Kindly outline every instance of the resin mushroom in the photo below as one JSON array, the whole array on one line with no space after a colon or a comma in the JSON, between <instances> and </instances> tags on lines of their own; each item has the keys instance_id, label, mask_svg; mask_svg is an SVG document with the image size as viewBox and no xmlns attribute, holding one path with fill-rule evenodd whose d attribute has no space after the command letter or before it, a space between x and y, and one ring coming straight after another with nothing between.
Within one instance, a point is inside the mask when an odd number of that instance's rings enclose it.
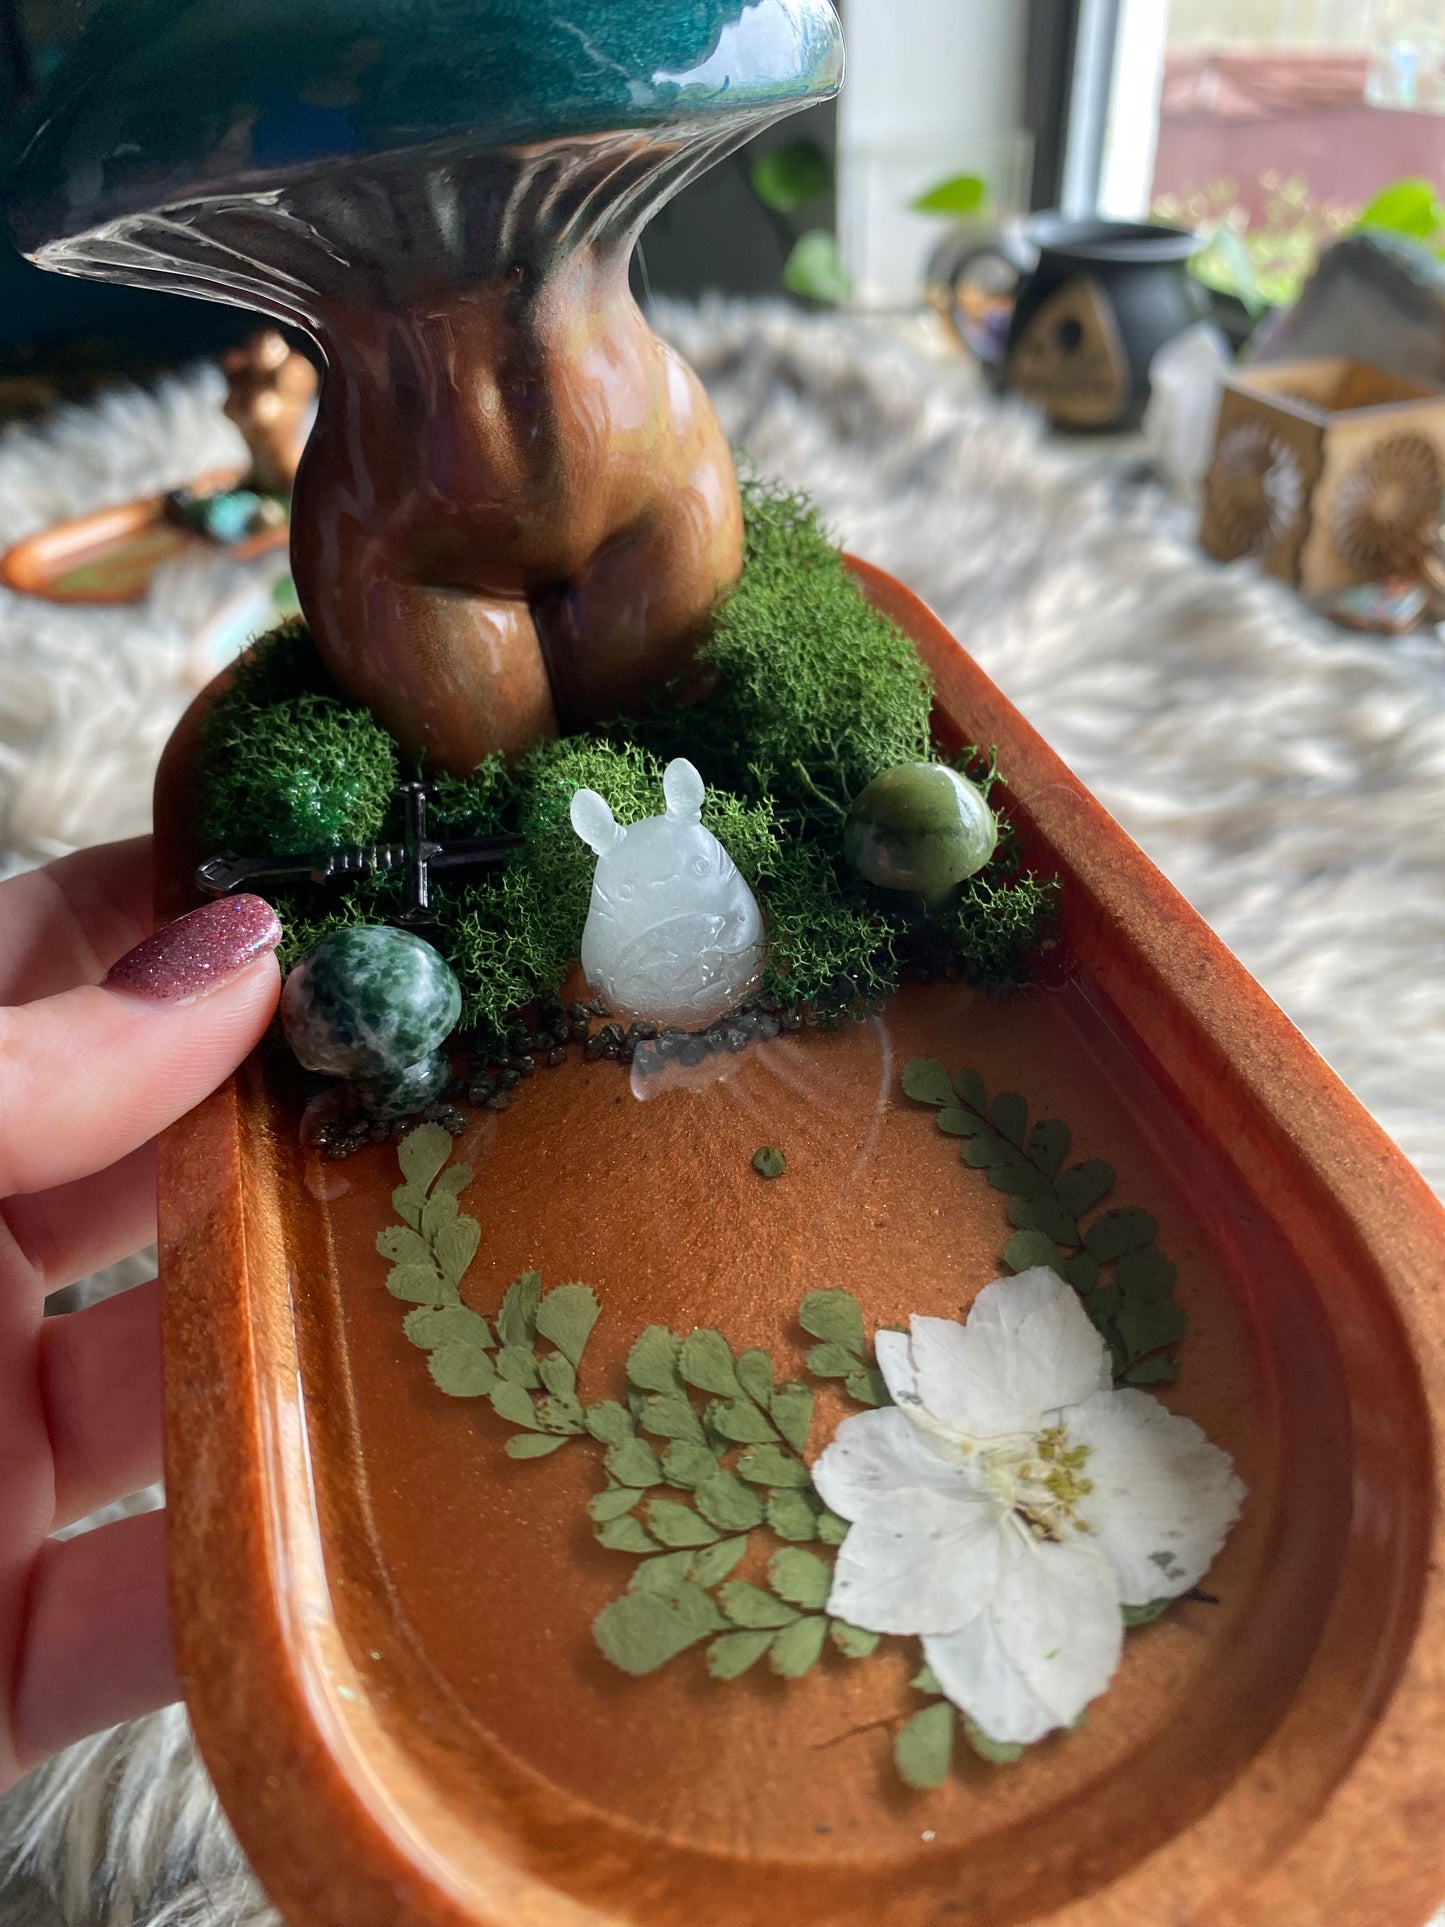
<instances>
[{"instance_id":1,"label":"resin mushroom","mask_svg":"<svg viewBox=\"0 0 1445 1927\"><path fill-rule=\"evenodd\" d=\"M741 508L728 448L696 377L648 328L628 291L631 248L648 217L686 182L769 122L838 89L842 41L830 0L469 0L107 0L55 75L8 184L5 204L21 248L43 267L233 301L305 327L323 348L328 374L293 498L293 569L301 605L330 672L430 767L466 771L492 749L514 756L540 737L629 709L686 670L718 596L741 570Z\"/></svg>"}]
</instances>

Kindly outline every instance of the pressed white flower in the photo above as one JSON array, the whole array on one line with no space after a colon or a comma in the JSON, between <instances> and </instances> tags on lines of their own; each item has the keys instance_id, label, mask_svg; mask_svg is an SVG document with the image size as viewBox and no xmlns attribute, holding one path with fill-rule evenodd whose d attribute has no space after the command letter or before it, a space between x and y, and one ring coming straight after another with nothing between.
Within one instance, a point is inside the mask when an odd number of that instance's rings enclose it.
<instances>
[{"instance_id":1,"label":"pressed white flower","mask_svg":"<svg viewBox=\"0 0 1445 1927\"><path fill-rule=\"evenodd\" d=\"M896 1404L845 1419L812 1469L816 1489L851 1528L838 1555L828 1610L849 1623L878 1632L921 1635L926 1658L948 1698L997 1742L1028 1743L1072 1722L1108 1685L1122 1652L1122 1607L1180 1595L1204 1575L1238 1514L1245 1491L1228 1457L1193 1423L1138 1389L1113 1389L1108 1351L1068 1284L1040 1266L986 1286L963 1322L914 1315L908 1333L878 1332L875 1355Z\"/></svg>"}]
</instances>

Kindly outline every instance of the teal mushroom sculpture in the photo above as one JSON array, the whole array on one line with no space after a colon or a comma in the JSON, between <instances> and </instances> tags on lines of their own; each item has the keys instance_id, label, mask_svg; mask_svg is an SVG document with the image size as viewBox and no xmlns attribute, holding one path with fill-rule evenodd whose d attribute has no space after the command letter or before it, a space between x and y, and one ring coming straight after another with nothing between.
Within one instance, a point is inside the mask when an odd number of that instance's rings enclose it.
<instances>
[{"instance_id":1,"label":"teal mushroom sculpture","mask_svg":"<svg viewBox=\"0 0 1445 1927\"><path fill-rule=\"evenodd\" d=\"M741 570L741 510L729 451L697 378L649 329L628 291L631 248L648 217L685 183L772 120L838 89L843 58L831 0L106 0L53 79L6 187L4 203L21 248L43 267L233 301L307 328L323 349L328 371L293 499L293 567L301 606L329 671L431 768L466 771L493 749L513 756L543 736L629 709L687 670L717 600Z\"/></svg>"}]
</instances>

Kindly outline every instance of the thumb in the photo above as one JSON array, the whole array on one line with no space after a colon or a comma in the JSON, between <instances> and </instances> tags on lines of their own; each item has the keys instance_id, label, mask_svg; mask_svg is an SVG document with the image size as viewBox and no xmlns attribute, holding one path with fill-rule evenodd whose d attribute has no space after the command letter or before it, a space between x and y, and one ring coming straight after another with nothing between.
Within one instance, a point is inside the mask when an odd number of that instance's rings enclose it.
<instances>
[{"instance_id":1,"label":"thumb","mask_svg":"<svg viewBox=\"0 0 1445 1927\"><path fill-rule=\"evenodd\" d=\"M277 1005L280 977L272 954L283 932L273 909L258 896L238 895L207 904L156 932L118 961L102 985L78 988L21 1006L0 1009L0 1197L50 1188L107 1167L145 1143L213 1091L259 1041Z\"/></svg>"}]
</instances>

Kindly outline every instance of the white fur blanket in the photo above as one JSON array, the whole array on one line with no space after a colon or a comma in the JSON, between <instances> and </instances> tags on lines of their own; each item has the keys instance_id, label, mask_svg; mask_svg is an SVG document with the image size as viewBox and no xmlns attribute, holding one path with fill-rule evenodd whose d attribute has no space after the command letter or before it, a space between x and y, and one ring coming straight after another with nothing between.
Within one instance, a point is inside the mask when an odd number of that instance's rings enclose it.
<instances>
[{"instance_id":1,"label":"white fur blanket","mask_svg":"<svg viewBox=\"0 0 1445 1927\"><path fill-rule=\"evenodd\" d=\"M712 305L660 317L709 385L729 435L765 469L810 489L845 542L915 587L1268 988L1438 1188L1445 1183L1445 646L1433 633L1397 643L1349 638L1311 617L1290 594L1241 565L1220 569L1191 548L1185 517L1088 445L1046 445L1028 415L980 398L960 372L843 320L806 318L785 308ZM205 671L191 639L237 588L236 572L203 563L171 571L145 605L115 612L56 611L0 593L0 847L13 865L147 823L151 766L171 725ZM174 1710L77 1749L0 1804L0 1920L18 1927L255 1927L274 1919L244 1869ZM45 429L0 436L0 542L78 508L176 482L233 454L214 372L195 371L151 396L131 392Z\"/></svg>"}]
</instances>

